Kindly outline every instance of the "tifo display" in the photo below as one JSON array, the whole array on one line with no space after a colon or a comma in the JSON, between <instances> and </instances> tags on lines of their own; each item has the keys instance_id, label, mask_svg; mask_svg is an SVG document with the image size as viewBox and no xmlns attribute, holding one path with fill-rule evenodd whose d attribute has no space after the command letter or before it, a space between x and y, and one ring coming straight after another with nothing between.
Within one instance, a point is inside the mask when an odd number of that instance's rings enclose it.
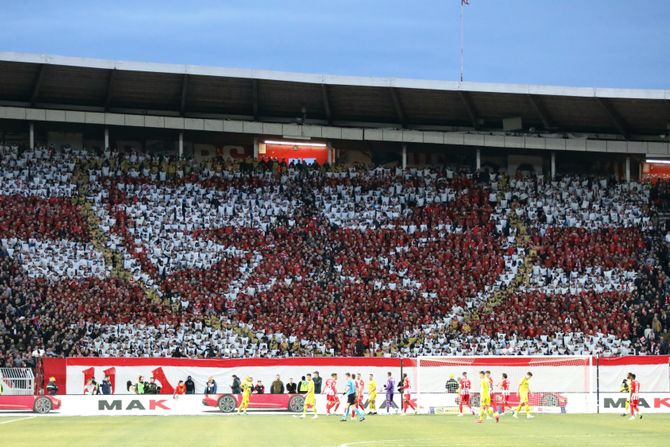
<instances>
[{"instance_id":1,"label":"tifo display","mask_svg":"<svg viewBox=\"0 0 670 447\"><path fill-rule=\"evenodd\" d=\"M29 150L4 146L0 166L0 280L2 284L0 330L0 365L30 366L41 356L106 356L220 358L355 355L391 357L433 355L638 355L668 353L667 243L650 220L662 184L621 183L605 178L518 176L441 169L353 168L216 159L200 163L132 152L92 151L66 147Z\"/></svg>"},{"instance_id":2,"label":"tifo display","mask_svg":"<svg viewBox=\"0 0 670 447\"><path fill-rule=\"evenodd\" d=\"M297 9L289 2L119 2L43 2L37 14L21 2L3 2L0 59L0 447L311 446L315 447L538 446L668 446L670 437L670 125L669 2L624 2L604 8L597 2L547 2L533 9L525 2L431 1L304 2ZM487 51L467 52L468 41L482 49Z\"/></svg>"}]
</instances>

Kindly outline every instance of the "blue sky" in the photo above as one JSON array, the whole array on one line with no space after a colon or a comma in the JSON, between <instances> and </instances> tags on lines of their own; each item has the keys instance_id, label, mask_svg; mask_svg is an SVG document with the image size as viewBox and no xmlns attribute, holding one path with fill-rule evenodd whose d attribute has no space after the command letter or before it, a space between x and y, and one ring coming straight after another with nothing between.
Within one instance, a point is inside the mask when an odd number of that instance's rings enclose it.
<instances>
[{"instance_id":1,"label":"blue sky","mask_svg":"<svg viewBox=\"0 0 670 447\"><path fill-rule=\"evenodd\" d=\"M0 51L17 51L101 58L366 76L381 76L457 80L459 76L459 22L460 0L202 0L180 1L165 0L65 1L28 0L20 1L0 0ZM670 88L670 0L472 0L465 10L465 79L469 81L642 88Z\"/></svg>"}]
</instances>

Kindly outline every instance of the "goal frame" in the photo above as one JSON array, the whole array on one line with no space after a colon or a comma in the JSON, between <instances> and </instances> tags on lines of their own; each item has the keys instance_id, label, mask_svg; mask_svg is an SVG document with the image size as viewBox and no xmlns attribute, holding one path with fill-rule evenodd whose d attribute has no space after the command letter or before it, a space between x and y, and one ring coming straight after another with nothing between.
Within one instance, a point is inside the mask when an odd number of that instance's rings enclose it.
<instances>
[{"instance_id":1,"label":"goal frame","mask_svg":"<svg viewBox=\"0 0 670 447\"><path fill-rule=\"evenodd\" d=\"M0 381L2 381L3 387L3 395L35 395L35 377L31 368L0 368Z\"/></svg>"},{"instance_id":2,"label":"goal frame","mask_svg":"<svg viewBox=\"0 0 670 447\"><path fill-rule=\"evenodd\" d=\"M597 401L596 397L598 377L594 357L590 355L567 356L563 355L533 355L511 356L482 355L484 356L422 356L416 357L415 372L417 406L422 412L433 411L425 405L426 395L439 394L438 392L426 392L422 386L423 383L426 379L422 369L427 367L421 364L428 361L438 362L443 361L456 363L462 361L465 366L468 362L473 363L489 359L494 363L497 369L504 365L505 360L513 361L526 360L530 361L535 360L539 363L564 362L572 360L582 362L584 370L584 389L581 391L566 391L569 393L579 393L584 395L586 402L596 405ZM512 389L515 389L516 383L512 382ZM538 405L539 412L543 410L543 407ZM563 390L557 389L552 392L562 392ZM475 383L476 377L469 377ZM444 390L442 394L448 395ZM458 375L454 377L458 380ZM444 377L445 382L448 377ZM528 369L532 369L531 365Z\"/></svg>"}]
</instances>

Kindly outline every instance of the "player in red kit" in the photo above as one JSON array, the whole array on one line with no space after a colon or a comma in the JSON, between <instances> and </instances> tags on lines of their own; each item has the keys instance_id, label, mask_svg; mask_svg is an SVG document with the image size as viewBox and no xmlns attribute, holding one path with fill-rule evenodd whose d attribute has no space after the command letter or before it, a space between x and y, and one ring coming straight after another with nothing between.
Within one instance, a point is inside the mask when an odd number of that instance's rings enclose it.
<instances>
[{"instance_id":1,"label":"player in red kit","mask_svg":"<svg viewBox=\"0 0 670 447\"><path fill-rule=\"evenodd\" d=\"M457 416L463 417L463 406L465 405L469 408L470 412L474 415L474 411L472 408L470 401L470 396L471 382L468 378L466 372L462 372L462 376L459 380L459 415Z\"/></svg>"},{"instance_id":2,"label":"player in red kit","mask_svg":"<svg viewBox=\"0 0 670 447\"><path fill-rule=\"evenodd\" d=\"M364 381L362 378L362 374L358 373L355 377L354 381L356 388L356 393L355 408L359 409L361 413L365 414L364 413L365 409L363 404L364 400L364 388L365 386ZM356 414L352 409L352 418L355 418Z\"/></svg>"},{"instance_id":3,"label":"player in red kit","mask_svg":"<svg viewBox=\"0 0 670 447\"><path fill-rule=\"evenodd\" d=\"M634 420L636 411L641 420L642 416L639 407L639 400L640 384L637 380L635 374L629 372L628 376L630 387L630 413L631 415L630 420Z\"/></svg>"},{"instance_id":4,"label":"player in red kit","mask_svg":"<svg viewBox=\"0 0 670 447\"><path fill-rule=\"evenodd\" d=\"M495 411L495 394L494 381L490 370L486 370L485 373L485 380L487 380L489 385L490 408L494 409ZM492 419L490 415L488 413L486 417L488 420Z\"/></svg>"},{"instance_id":5,"label":"player in red kit","mask_svg":"<svg viewBox=\"0 0 670 447\"><path fill-rule=\"evenodd\" d=\"M508 403L510 390L510 381L507 374L503 372L501 381L499 384L499 388L501 396L501 399L499 400L501 408L500 415L504 414L506 407L510 408Z\"/></svg>"},{"instance_id":6,"label":"player in red kit","mask_svg":"<svg viewBox=\"0 0 670 447\"><path fill-rule=\"evenodd\" d=\"M490 390L494 390L494 381L490 370L486 370L488 371L485 371L486 378L487 378L489 382Z\"/></svg>"},{"instance_id":7,"label":"player in red kit","mask_svg":"<svg viewBox=\"0 0 670 447\"><path fill-rule=\"evenodd\" d=\"M365 384L363 378L362 379L362 374L358 373L356 382L357 394L357 406L362 410L364 410L363 404L365 388Z\"/></svg>"},{"instance_id":8,"label":"player in red kit","mask_svg":"<svg viewBox=\"0 0 670 447\"><path fill-rule=\"evenodd\" d=\"M401 391L403 394L403 401L402 405L403 409L403 415L405 415L408 407L412 407L416 415L417 411L416 405L412 402L411 398L410 389L410 384L409 379L407 374L403 374L403 380L401 386Z\"/></svg>"},{"instance_id":9,"label":"player in red kit","mask_svg":"<svg viewBox=\"0 0 670 447\"><path fill-rule=\"evenodd\" d=\"M327 402L326 407L326 411L328 415L332 415L331 410L336 413L339 407L340 403L339 399L337 395L337 374L333 373L330 378L326 380L324 388L324 392L326 395Z\"/></svg>"}]
</instances>

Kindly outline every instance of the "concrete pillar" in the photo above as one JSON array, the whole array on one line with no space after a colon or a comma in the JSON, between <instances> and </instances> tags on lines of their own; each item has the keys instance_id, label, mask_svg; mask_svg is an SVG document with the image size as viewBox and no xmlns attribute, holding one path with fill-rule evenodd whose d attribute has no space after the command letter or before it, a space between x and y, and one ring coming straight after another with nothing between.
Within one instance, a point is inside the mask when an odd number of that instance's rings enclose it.
<instances>
[{"instance_id":1,"label":"concrete pillar","mask_svg":"<svg viewBox=\"0 0 670 447\"><path fill-rule=\"evenodd\" d=\"M627 156L625 162L625 178L627 183L631 182L630 181L630 158L631 157Z\"/></svg>"},{"instance_id":2,"label":"concrete pillar","mask_svg":"<svg viewBox=\"0 0 670 447\"><path fill-rule=\"evenodd\" d=\"M407 168L407 146L408 145L404 144L402 146L402 168L403 170Z\"/></svg>"},{"instance_id":3,"label":"concrete pillar","mask_svg":"<svg viewBox=\"0 0 670 447\"><path fill-rule=\"evenodd\" d=\"M335 161L335 148L332 147L331 143L328 143L327 147L328 149L328 162L331 166L334 165Z\"/></svg>"},{"instance_id":4,"label":"concrete pillar","mask_svg":"<svg viewBox=\"0 0 670 447\"><path fill-rule=\"evenodd\" d=\"M476 170L482 169L481 168L481 149L478 148L476 151Z\"/></svg>"},{"instance_id":5,"label":"concrete pillar","mask_svg":"<svg viewBox=\"0 0 670 447\"><path fill-rule=\"evenodd\" d=\"M35 145L34 127L34 123L30 121L29 126L29 145L30 149L34 149Z\"/></svg>"},{"instance_id":6,"label":"concrete pillar","mask_svg":"<svg viewBox=\"0 0 670 447\"><path fill-rule=\"evenodd\" d=\"M552 179L555 178L556 174L556 163L555 152L552 151L551 154L551 177Z\"/></svg>"},{"instance_id":7,"label":"concrete pillar","mask_svg":"<svg viewBox=\"0 0 670 447\"><path fill-rule=\"evenodd\" d=\"M183 132L179 132L179 141L178 145L179 151L179 157L180 159L183 158L183 153L184 149Z\"/></svg>"},{"instance_id":8,"label":"concrete pillar","mask_svg":"<svg viewBox=\"0 0 670 447\"><path fill-rule=\"evenodd\" d=\"M259 142L257 137L254 137L253 144L253 156L254 160L257 160L259 156Z\"/></svg>"},{"instance_id":9,"label":"concrete pillar","mask_svg":"<svg viewBox=\"0 0 670 447\"><path fill-rule=\"evenodd\" d=\"M104 132L104 149L108 149L110 147L109 142L109 128L105 127Z\"/></svg>"}]
</instances>

